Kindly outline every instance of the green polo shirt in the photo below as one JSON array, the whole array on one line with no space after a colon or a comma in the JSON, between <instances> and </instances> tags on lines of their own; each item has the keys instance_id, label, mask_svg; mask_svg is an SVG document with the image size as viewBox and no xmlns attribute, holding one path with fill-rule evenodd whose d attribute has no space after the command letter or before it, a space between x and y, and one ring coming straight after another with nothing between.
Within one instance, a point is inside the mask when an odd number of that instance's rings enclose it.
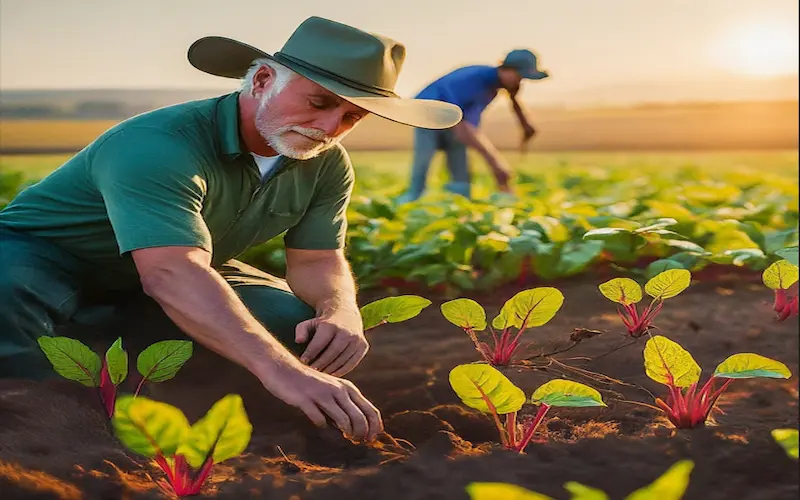
<instances>
[{"instance_id":1,"label":"green polo shirt","mask_svg":"<svg viewBox=\"0 0 800 500\"><path fill-rule=\"evenodd\" d=\"M213 265L218 266L248 249L284 233L286 247L301 249L336 249L344 247L347 208L355 179L346 151L339 145L313 159L301 161L282 157L270 177L263 181L254 160L239 139L238 91L221 97L184 103L155 110L126 120L110 129L40 182L23 191L0 213L0 225L48 239L114 278L114 288L138 285L138 275L129 252L138 249L165 246L199 247L211 252Z\"/></svg>"}]
</instances>

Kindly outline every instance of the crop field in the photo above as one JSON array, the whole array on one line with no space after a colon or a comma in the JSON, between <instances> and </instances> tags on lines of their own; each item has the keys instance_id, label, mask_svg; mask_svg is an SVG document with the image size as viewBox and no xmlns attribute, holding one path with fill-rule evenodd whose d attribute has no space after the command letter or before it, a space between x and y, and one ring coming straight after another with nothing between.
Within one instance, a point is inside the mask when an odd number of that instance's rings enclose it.
<instances>
[{"instance_id":1,"label":"crop field","mask_svg":"<svg viewBox=\"0 0 800 500\"><path fill-rule=\"evenodd\" d=\"M793 499L800 493L797 463L798 391L798 154L795 150L770 152L548 153L508 154L516 172L513 195L497 194L482 162L474 158L474 201L441 192L446 176L441 157L430 172L430 193L417 202L399 206L392 201L407 186L409 152L352 152L358 182L349 211L347 254L358 283L369 354L348 377L382 413L386 430L372 444L350 441L334 428L315 428L302 413L271 396L252 375L202 346L140 325L162 314L152 301L117 313L100 325L68 324L59 329L62 345L48 340L39 344L65 378L38 384L0 379L0 498L157 498L194 494L209 498L327 500L355 497L373 499L556 500L649 499L654 500ZM59 165L67 156L0 156L0 205ZM285 272L281 238L249 250L241 259L276 275ZM61 349L82 354L69 360L50 354Z\"/></svg>"}]
</instances>

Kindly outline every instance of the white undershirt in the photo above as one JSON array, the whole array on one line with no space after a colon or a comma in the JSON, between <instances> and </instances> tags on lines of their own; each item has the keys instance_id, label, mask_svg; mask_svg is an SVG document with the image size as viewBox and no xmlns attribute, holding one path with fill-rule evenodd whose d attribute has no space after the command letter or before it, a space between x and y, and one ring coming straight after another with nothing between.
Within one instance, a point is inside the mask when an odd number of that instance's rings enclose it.
<instances>
[{"instance_id":1,"label":"white undershirt","mask_svg":"<svg viewBox=\"0 0 800 500\"><path fill-rule=\"evenodd\" d=\"M275 167L278 161L282 157L279 155L268 157L262 156L251 152L250 154L252 155L258 167L261 174L261 178L264 179Z\"/></svg>"}]
</instances>

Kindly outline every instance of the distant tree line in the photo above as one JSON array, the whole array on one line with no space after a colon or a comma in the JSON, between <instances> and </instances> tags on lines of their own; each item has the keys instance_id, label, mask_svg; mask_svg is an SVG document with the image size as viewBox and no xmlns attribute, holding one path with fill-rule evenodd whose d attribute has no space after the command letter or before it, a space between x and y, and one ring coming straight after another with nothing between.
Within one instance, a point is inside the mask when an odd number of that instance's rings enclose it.
<instances>
[{"instance_id":1,"label":"distant tree line","mask_svg":"<svg viewBox=\"0 0 800 500\"><path fill-rule=\"evenodd\" d=\"M8 103L0 104L0 119L82 119L86 120L95 119L121 120L146 111L152 108L145 106L135 106L119 101L101 101L83 101L70 106L61 106L53 104Z\"/></svg>"}]
</instances>

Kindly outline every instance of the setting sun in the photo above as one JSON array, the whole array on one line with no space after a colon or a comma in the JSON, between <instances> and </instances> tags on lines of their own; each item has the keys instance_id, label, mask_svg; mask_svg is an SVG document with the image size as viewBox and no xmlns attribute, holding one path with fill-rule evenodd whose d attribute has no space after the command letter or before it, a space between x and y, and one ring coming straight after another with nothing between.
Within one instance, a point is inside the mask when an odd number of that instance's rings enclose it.
<instances>
[{"instance_id":1,"label":"setting sun","mask_svg":"<svg viewBox=\"0 0 800 500\"><path fill-rule=\"evenodd\" d=\"M783 74L798 73L798 42L796 25L778 22L746 23L730 31L717 45L714 55L716 61L730 71L751 76L774 76Z\"/></svg>"}]
</instances>

